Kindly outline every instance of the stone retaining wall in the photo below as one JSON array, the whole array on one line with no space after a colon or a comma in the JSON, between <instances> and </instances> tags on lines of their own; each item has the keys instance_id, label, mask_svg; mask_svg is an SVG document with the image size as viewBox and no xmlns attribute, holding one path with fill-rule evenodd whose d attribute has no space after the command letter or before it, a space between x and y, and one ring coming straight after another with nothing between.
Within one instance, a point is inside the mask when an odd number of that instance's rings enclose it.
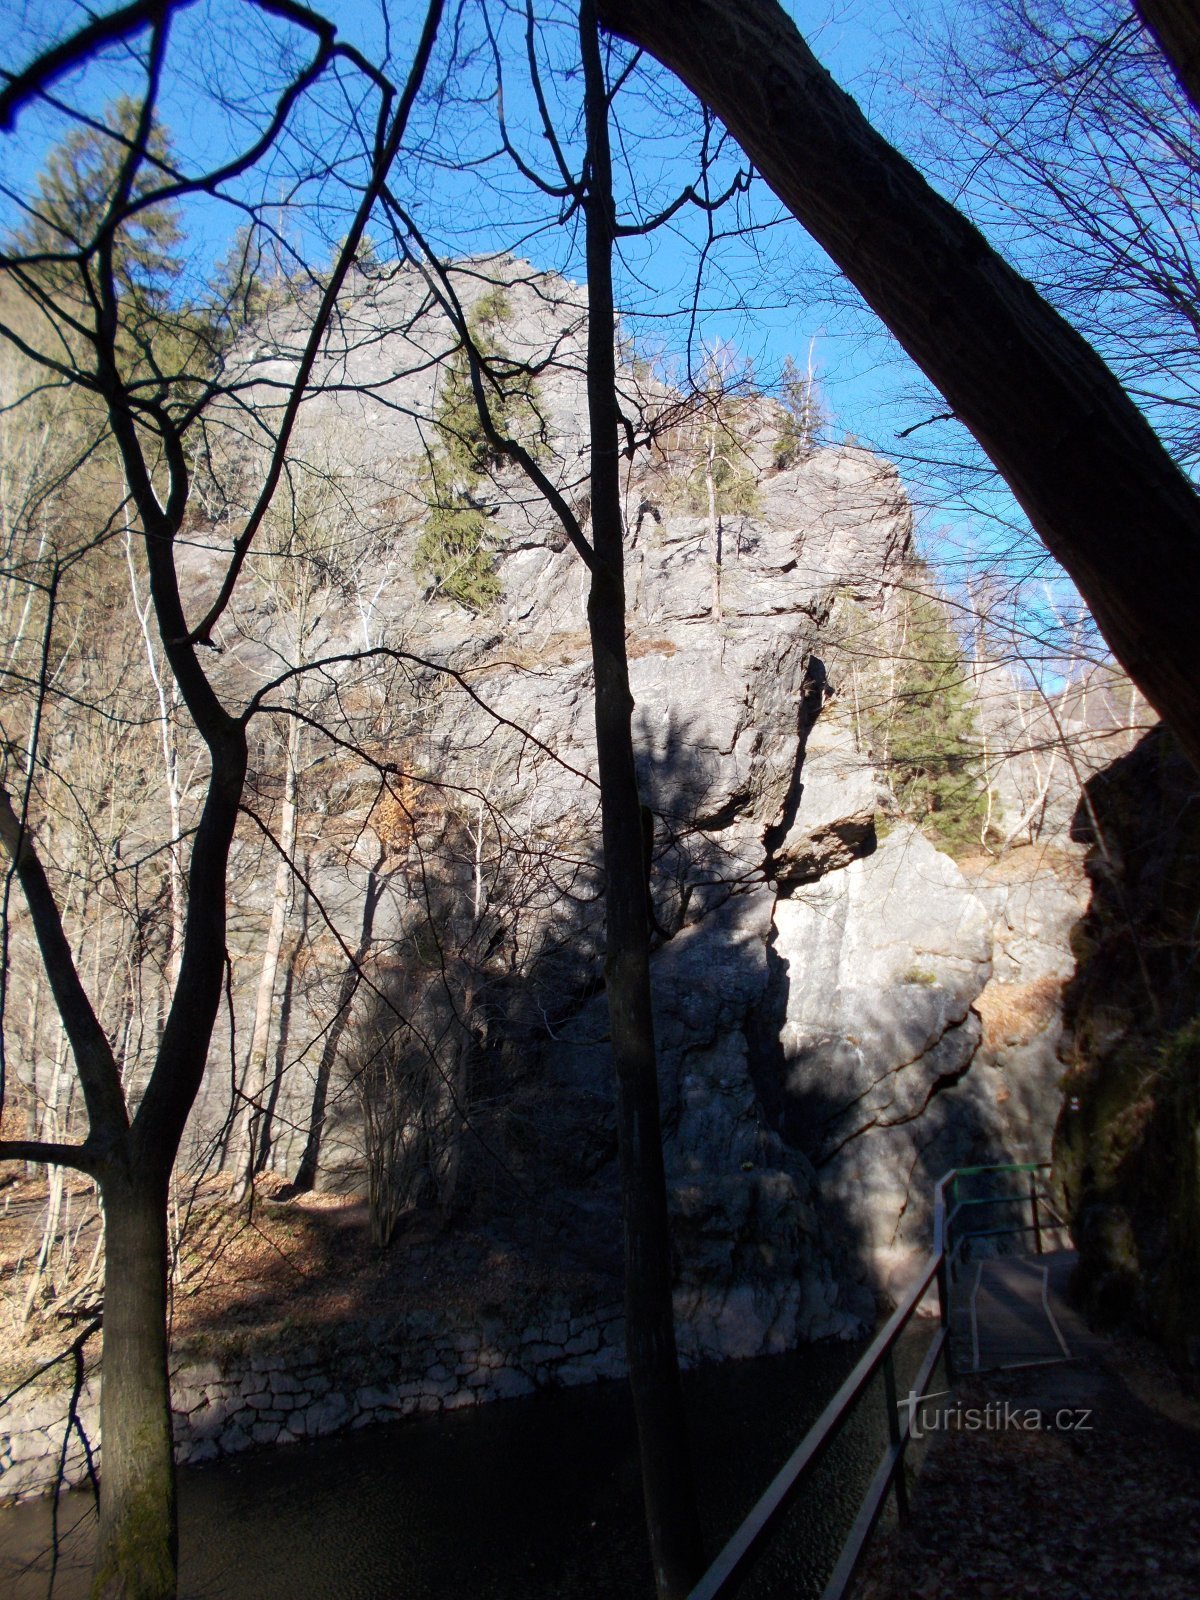
<instances>
[{"instance_id":1,"label":"stone retaining wall","mask_svg":"<svg viewBox=\"0 0 1200 1600\"><path fill-rule=\"evenodd\" d=\"M180 1464L209 1462L255 1446L286 1444L421 1412L447 1411L490 1401L531 1395L540 1388L578 1385L625 1374L623 1313L620 1306L575 1307L551 1304L545 1319L519 1330L487 1319L475 1330L449 1329L430 1313L415 1312L396 1320L376 1319L319 1344L282 1348L237 1359L180 1363L171 1376L177 1459ZM99 1372L90 1372L78 1402L78 1422L64 1448L69 1394L65 1388L30 1388L0 1407L0 1505L49 1493L59 1478L72 1487L88 1481L88 1459L81 1432L94 1460L99 1454Z\"/></svg>"}]
</instances>

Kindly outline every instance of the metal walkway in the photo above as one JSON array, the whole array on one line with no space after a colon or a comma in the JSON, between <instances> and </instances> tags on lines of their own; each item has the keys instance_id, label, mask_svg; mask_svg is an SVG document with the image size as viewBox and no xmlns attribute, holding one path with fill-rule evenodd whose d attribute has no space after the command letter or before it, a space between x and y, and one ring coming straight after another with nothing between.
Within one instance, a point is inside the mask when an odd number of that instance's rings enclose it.
<instances>
[{"instance_id":1,"label":"metal walkway","mask_svg":"<svg viewBox=\"0 0 1200 1600\"><path fill-rule=\"evenodd\" d=\"M1058 1258L1009 1256L980 1260L970 1276L966 1310L969 1323L969 1358L960 1362L959 1372L983 1372L1069 1361L1072 1353L1063 1331L1061 1316L1056 1316L1057 1280L1052 1287L1050 1266L1058 1264Z\"/></svg>"},{"instance_id":2,"label":"metal walkway","mask_svg":"<svg viewBox=\"0 0 1200 1600\"><path fill-rule=\"evenodd\" d=\"M791 1505L855 1409L880 1375L890 1438L823 1592L823 1600L845 1600L874 1526L889 1496L894 1494L901 1521L908 1515L904 1457L912 1432L914 1406L898 1399L894 1355L897 1342L936 1287L938 1322L911 1387L912 1395L929 1395L939 1364L951 1385L957 1374L1069 1361L1071 1353L1063 1333L1062 1294L1074 1257L1067 1249L1044 1254L1045 1242L1060 1243L1063 1227L1044 1185L1045 1164L1016 1163L957 1169L944 1175L935 1187L933 1252L872 1344L690 1594L689 1600L728 1600L754 1566ZM1036 1255L997 1255L998 1240L1021 1241L1031 1235Z\"/></svg>"},{"instance_id":3,"label":"metal walkway","mask_svg":"<svg viewBox=\"0 0 1200 1600\"><path fill-rule=\"evenodd\" d=\"M1074 1320L1067 1306L1066 1287L1076 1259L1074 1250L1054 1247L1066 1241L1065 1230L1041 1181L1043 1169L1028 1167L963 1169L951 1176L948 1188L946 1297L954 1368L960 1375L1006 1370L1071 1360L1070 1327ZM1035 1254L1020 1251L1027 1236ZM998 1249L1011 1250L1015 1243L1020 1253L997 1254Z\"/></svg>"}]
</instances>

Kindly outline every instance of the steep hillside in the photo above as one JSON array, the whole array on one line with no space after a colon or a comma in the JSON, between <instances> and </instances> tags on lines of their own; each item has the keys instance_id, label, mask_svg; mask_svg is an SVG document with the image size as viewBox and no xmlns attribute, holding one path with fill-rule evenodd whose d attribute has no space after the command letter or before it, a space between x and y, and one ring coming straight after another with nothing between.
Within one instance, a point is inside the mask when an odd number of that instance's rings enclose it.
<instances>
[{"instance_id":1,"label":"steep hillside","mask_svg":"<svg viewBox=\"0 0 1200 1600\"><path fill-rule=\"evenodd\" d=\"M269 1169L295 1186L366 1191L378 1243L431 1213L446 1220L440 1253L477 1252L481 1228L539 1271L615 1271L619 1234L603 979L597 805L584 573L550 508L481 445L456 397L460 359L419 273L405 268L363 288L332 339L301 414L290 469L218 638L214 677L231 704L259 697L251 796L234 854L228 1007L185 1146L186 1173ZM1053 844L994 859L966 847L980 820L968 807L955 861L935 847L947 823L941 792L902 813L896 751L913 767L954 695L958 766L974 779L968 687L906 689L920 724L885 706L914 651L905 597L915 584L911 512L894 468L860 448L793 448L779 406L748 391L692 403L633 364L625 370L628 641L655 942L656 1023L686 1351L749 1356L803 1339L862 1332L925 1243L931 1182L954 1162L1044 1156L1057 1104L1058 989L1069 971L1065 932L1083 904L1072 853ZM509 262L463 265L455 281L509 386L508 413L552 481L585 520L579 289ZM194 614L213 591L237 514L258 489L256 430L270 431L275 384L295 367L298 318L281 303L231 359L244 384L203 465L207 517L191 530L185 573ZM166 890L160 854L149 854L115 1014L135 1083L161 1007ZM49 1024L34 1006L28 1073L43 1101L58 1081L36 1042ZM140 789L118 852L132 859L157 795ZM191 749L180 734L178 812L189 825ZM80 939L101 958L103 929L85 924Z\"/></svg>"}]
</instances>

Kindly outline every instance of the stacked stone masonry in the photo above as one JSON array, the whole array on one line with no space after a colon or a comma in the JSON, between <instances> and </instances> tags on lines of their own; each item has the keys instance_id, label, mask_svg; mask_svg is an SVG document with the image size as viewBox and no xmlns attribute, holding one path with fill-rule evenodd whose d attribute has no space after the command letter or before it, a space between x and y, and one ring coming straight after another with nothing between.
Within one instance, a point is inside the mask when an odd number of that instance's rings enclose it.
<instances>
[{"instance_id":1,"label":"stacked stone masonry","mask_svg":"<svg viewBox=\"0 0 1200 1600\"><path fill-rule=\"evenodd\" d=\"M355 1343L320 1349L313 1345L256 1354L239 1363L197 1362L179 1365L171 1377L177 1458L179 1464L202 1464L255 1447L289 1444L420 1413L455 1410L487 1402L528 1396L546 1387L571 1387L625 1374L623 1315L620 1306L599 1306L575 1312L563 1305L550 1308L549 1319L517 1329L487 1320L476 1330L449 1330L427 1314L416 1313L386 1328L371 1324L355 1332ZM22 1391L0 1407L0 1503L9 1503L88 1482L89 1462L99 1458L99 1372L88 1377L76 1406L77 1424L68 1430L69 1390Z\"/></svg>"}]
</instances>

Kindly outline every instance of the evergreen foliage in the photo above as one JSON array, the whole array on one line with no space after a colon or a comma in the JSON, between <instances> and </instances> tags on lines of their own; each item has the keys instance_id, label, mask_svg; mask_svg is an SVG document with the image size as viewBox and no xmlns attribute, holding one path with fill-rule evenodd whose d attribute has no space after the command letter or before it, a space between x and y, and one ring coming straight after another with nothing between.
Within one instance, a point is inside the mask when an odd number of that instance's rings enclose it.
<instances>
[{"instance_id":1,"label":"evergreen foliage","mask_svg":"<svg viewBox=\"0 0 1200 1600\"><path fill-rule=\"evenodd\" d=\"M824 420L812 375L801 371L789 354L785 360L781 374L780 393L783 415L775 464L782 471L808 458L816 447L816 435Z\"/></svg>"},{"instance_id":2,"label":"evergreen foliage","mask_svg":"<svg viewBox=\"0 0 1200 1600\"><path fill-rule=\"evenodd\" d=\"M7 316L23 326L29 347L50 360L61 359L65 345L80 370L90 370L96 358L94 346L78 331L93 317L102 282L110 274L116 302L115 355L121 378L139 398L171 392L175 398L193 395L232 336L222 308L192 304L179 294L185 237L178 206L152 197L175 176L168 130L153 121L143 150L137 140L142 107L126 96L111 103L97 124L76 129L49 152L21 226L10 233L0 248L0 292ZM106 434L105 407L90 384L72 387L68 406L74 417ZM108 443L100 443L100 454L112 458ZM124 170L131 160L135 163L131 178Z\"/></svg>"},{"instance_id":3,"label":"evergreen foliage","mask_svg":"<svg viewBox=\"0 0 1200 1600\"><path fill-rule=\"evenodd\" d=\"M415 552L416 570L431 577L433 589L473 611L485 611L500 598L501 586L495 571L495 538L490 528L495 512L482 496L488 479L504 461L486 434L476 404L466 352L460 350L445 368L435 416L437 443L428 453L421 471L421 490L429 509ZM512 308L504 287L498 286L475 303L470 322L471 337L493 379L488 391L489 410L497 432L521 437L528 448L534 449L540 422L533 379L506 360L500 338L502 324Z\"/></svg>"},{"instance_id":4,"label":"evergreen foliage","mask_svg":"<svg viewBox=\"0 0 1200 1600\"><path fill-rule=\"evenodd\" d=\"M695 415L668 444L669 452L678 459L672 474L677 497L694 513L721 516L754 513L759 503L757 472L745 446L755 419L755 407L760 398L749 363L741 364L731 348L721 347L710 354L695 386Z\"/></svg>"},{"instance_id":5,"label":"evergreen foliage","mask_svg":"<svg viewBox=\"0 0 1200 1600\"><path fill-rule=\"evenodd\" d=\"M211 284L209 313L216 349L227 350L244 331L258 323L278 306L293 298L295 292L281 266L278 245L258 223L244 225L237 230L226 254L217 264Z\"/></svg>"},{"instance_id":6,"label":"evergreen foliage","mask_svg":"<svg viewBox=\"0 0 1200 1600\"><path fill-rule=\"evenodd\" d=\"M759 502L757 477L744 454L737 432L739 418L735 415L715 419L706 425L706 437L701 445L699 458L692 463L686 479L686 502L689 510L697 514L708 513L708 474L710 463L716 515L720 516L750 514L757 510Z\"/></svg>"},{"instance_id":7,"label":"evergreen foliage","mask_svg":"<svg viewBox=\"0 0 1200 1600\"><path fill-rule=\"evenodd\" d=\"M75 295L85 291L88 260L100 246L126 165L133 154L142 107L123 95L108 108L102 128L76 128L51 152L37 182L37 193L26 222L13 238L15 248L46 285ZM162 203L148 205L129 214L113 234L113 275L120 294L147 309L163 309L181 268L177 253L183 239L176 206ZM130 199L135 203L171 179L170 148L167 132L155 122L131 183Z\"/></svg>"},{"instance_id":8,"label":"evergreen foliage","mask_svg":"<svg viewBox=\"0 0 1200 1600\"><path fill-rule=\"evenodd\" d=\"M930 574L919 562L912 567L903 600L901 636L897 644L898 669L892 694L869 719L876 758L884 769L903 814L952 851L977 844L983 816L983 780L974 704L962 653L944 604L931 590Z\"/></svg>"}]
</instances>

